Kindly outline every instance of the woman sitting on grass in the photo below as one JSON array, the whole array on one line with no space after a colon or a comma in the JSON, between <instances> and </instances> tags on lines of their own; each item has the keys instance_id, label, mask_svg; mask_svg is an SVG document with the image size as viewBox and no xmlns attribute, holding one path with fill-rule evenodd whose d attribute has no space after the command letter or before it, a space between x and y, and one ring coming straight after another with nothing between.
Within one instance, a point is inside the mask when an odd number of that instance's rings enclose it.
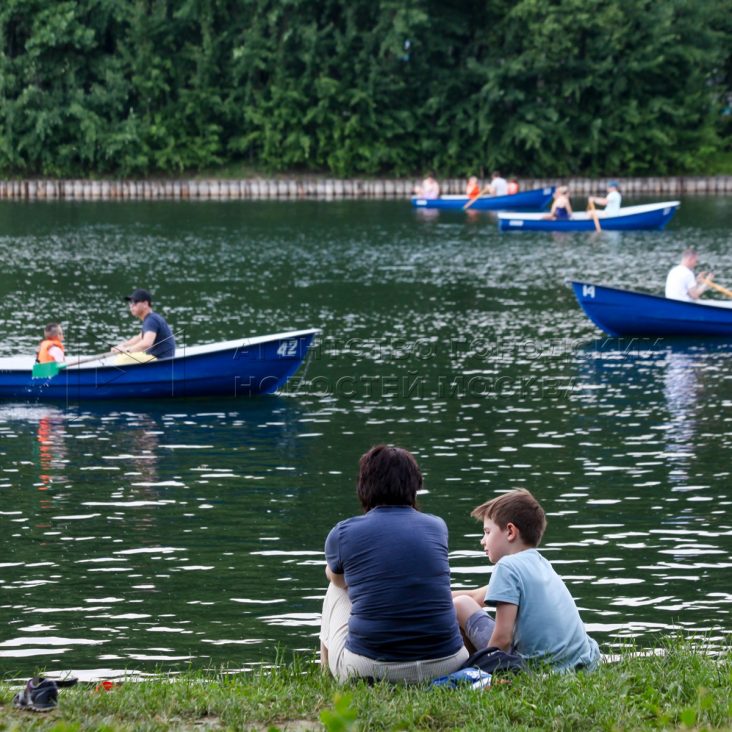
<instances>
[{"instance_id":1,"label":"woman sitting on grass","mask_svg":"<svg viewBox=\"0 0 732 732\"><path fill-rule=\"evenodd\" d=\"M333 528L325 541L326 575L330 582L324 602L321 626L321 665L342 682L352 676L412 683L431 679L458 670L469 655L462 641L451 596L447 528L443 519L419 512L416 507L416 493L422 486L422 475L414 458L407 450L379 444L361 457L357 493L365 514L342 521Z\"/></svg>"}]
</instances>

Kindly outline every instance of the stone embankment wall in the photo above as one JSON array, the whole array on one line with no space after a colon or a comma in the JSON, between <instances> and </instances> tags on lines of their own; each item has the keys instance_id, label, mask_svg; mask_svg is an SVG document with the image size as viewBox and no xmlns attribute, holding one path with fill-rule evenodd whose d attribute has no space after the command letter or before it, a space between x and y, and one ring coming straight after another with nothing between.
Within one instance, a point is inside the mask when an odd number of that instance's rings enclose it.
<instances>
[{"instance_id":1,"label":"stone embankment wall","mask_svg":"<svg viewBox=\"0 0 732 732\"><path fill-rule=\"evenodd\" d=\"M0 181L0 199L23 200L174 200L313 199L327 200L344 199L408 199L419 181L415 179L338 179L301 177L269 179L259 178L242 179L178 180L119 180L115 181L61 180L48 179ZM732 176L690 177L673 177L619 178L621 191L626 194L677 196L684 194L732 194ZM520 179L521 190L554 185L567 184L574 195L596 194L603 191L609 179L564 178L560 179ZM465 179L448 179L440 181L443 194L462 194L465 186Z\"/></svg>"}]
</instances>

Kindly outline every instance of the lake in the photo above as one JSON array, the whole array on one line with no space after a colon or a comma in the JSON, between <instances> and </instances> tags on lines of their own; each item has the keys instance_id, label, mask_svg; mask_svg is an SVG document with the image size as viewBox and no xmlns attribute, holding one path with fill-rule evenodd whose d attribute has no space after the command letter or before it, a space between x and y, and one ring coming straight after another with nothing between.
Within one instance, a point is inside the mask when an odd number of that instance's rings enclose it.
<instances>
[{"instance_id":1,"label":"lake","mask_svg":"<svg viewBox=\"0 0 732 732\"><path fill-rule=\"evenodd\" d=\"M487 583L491 568L479 545L481 527L469 515L471 508L506 489L525 486L541 500L550 521L541 549L567 582L589 631L607 653L630 641L653 648L667 632L684 632L716 644L728 643L732 629L731 556L732 341L607 340L583 315L564 279L573 277L661 294L667 270L690 244L700 251L700 268L713 270L720 284L732 285L732 198L688 197L666 232L568 234L500 234L490 214L443 213L432 217L395 201L28 203L0 202L1 356L34 352L46 321L61 320L70 353L97 353L139 329L121 298L136 287L146 287L182 342L190 345L311 327L324 331L307 364L280 394L252 399L0 404L0 671L26 678L36 669L70 669L88 678L189 668L249 668L274 662L278 652L316 652L324 577L323 539L337 521L359 512L355 488L358 457L373 444L389 441L414 451L426 477L421 508L444 517L449 527L454 585L464 587Z\"/></svg>"}]
</instances>

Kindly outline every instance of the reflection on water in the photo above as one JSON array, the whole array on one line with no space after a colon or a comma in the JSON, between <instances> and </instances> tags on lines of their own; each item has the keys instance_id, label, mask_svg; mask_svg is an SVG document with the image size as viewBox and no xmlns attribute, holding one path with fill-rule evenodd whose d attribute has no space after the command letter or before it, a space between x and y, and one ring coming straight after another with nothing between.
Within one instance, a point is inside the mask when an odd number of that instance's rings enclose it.
<instances>
[{"instance_id":1,"label":"reflection on water","mask_svg":"<svg viewBox=\"0 0 732 732\"><path fill-rule=\"evenodd\" d=\"M285 602L285 595L275 599L259 580L259 567L241 567L241 556L252 556L260 566L280 542L283 525L291 521L290 506L300 501L295 481L302 456L296 426L301 414L296 402L285 398L248 402L246 414L231 410L229 403L206 402L205 411L187 411L192 403L113 405L66 413L53 407L0 406L0 422L5 437L35 448L32 461L17 459L4 468L4 488L14 490L16 501L0 514L10 533L5 539L0 587L5 594L2 611L11 630L0 643L0 659L43 658L43 663L66 665L65 656L87 658L94 668L125 669L137 662L176 663L212 658L221 663L245 662L231 648L267 643L268 650L283 639L277 627L304 623L302 613L272 614L272 608ZM242 637L242 621L251 616L255 625ZM22 492L24 483L39 490ZM313 561L314 550L301 561Z\"/></svg>"},{"instance_id":2,"label":"reflection on water","mask_svg":"<svg viewBox=\"0 0 732 732\"><path fill-rule=\"evenodd\" d=\"M664 394L669 415L667 431L667 449L670 457L676 464L676 468L669 473L669 479L672 483L680 485L688 484L690 462L693 457L693 445L698 409L702 408L698 401L703 397L701 391L698 372L702 367L703 359L688 353L669 350L666 360L664 378Z\"/></svg>"},{"instance_id":3,"label":"reflection on water","mask_svg":"<svg viewBox=\"0 0 732 732\"><path fill-rule=\"evenodd\" d=\"M389 440L413 450L426 474L421 506L448 521L455 584L484 584L492 568L479 548L480 528L468 515L474 506L506 488L528 487L542 500L550 521L542 549L567 581L591 633L607 648L629 637L654 645L653 633L679 627L719 640L730 635L730 450L732 446L732 345L604 339L582 314L562 280L568 276L661 292L666 268L689 243L702 250L715 272L732 272L727 233L730 207L697 199L686 202L668 232L572 235L500 235L490 215L472 217L446 212L427 220L400 202L40 205L27 217L0 201L0 247L6 267L0 282L0 297L16 306L0 309L0 328L14 335L0 342L0 353L33 352L44 321L62 319L76 352L96 352L102 343L127 337L132 323L118 298L134 286L149 285L168 320L193 344L309 326L325 330L306 377L276 397L240 401L200 400L61 406L0 404L0 622L0 668L27 676L32 667L87 669L87 674L207 665L242 667L274 660L276 646L316 653L320 603L324 590L322 543L333 523L358 511L354 488L358 456L372 444ZM142 247L160 264L153 274L139 255Z\"/></svg>"}]
</instances>

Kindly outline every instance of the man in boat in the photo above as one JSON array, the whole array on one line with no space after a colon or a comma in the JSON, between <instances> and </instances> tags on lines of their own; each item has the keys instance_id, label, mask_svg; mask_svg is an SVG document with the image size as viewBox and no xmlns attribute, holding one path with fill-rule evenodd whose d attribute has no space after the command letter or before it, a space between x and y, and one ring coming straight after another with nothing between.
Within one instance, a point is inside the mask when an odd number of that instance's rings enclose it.
<instances>
[{"instance_id":1,"label":"man in boat","mask_svg":"<svg viewBox=\"0 0 732 732\"><path fill-rule=\"evenodd\" d=\"M666 298L690 302L696 301L708 288L706 280L712 276L707 272L703 272L695 276L693 270L698 262L698 255L696 251L690 248L683 252L680 263L672 268L667 275L665 290Z\"/></svg>"},{"instance_id":2,"label":"man in boat","mask_svg":"<svg viewBox=\"0 0 732 732\"><path fill-rule=\"evenodd\" d=\"M592 203L604 206L603 214L607 215L612 215L617 214L621 207L622 201L622 196L619 190L619 186L618 182L613 180L608 183L607 188L607 193L605 197L590 196L588 200Z\"/></svg>"},{"instance_id":3,"label":"man in boat","mask_svg":"<svg viewBox=\"0 0 732 732\"><path fill-rule=\"evenodd\" d=\"M440 197L440 189L439 184L432 173L429 173L422 182L420 186L417 186L415 190L416 196L427 199L436 199Z\"/></svg>"},{"instance_id":4,"label":"man in boat","mask_svg":"<svg viewBox=\"0 0 732 732\"><path fill-rule=\"evenodd\" d=\"M44 338L39 345L36 360L37 363L48 363L52 362L63 363L65 359L63 340L64 337L62 325L58 323L49 323L44 330Z\"/></svg>"},{"instance_id":5,"label":"man in boat","mask_svg":"<svg viewBox=\"0 0 732 732\"><path fill-rule=\"evenodd\" d=\"M152 295L146 290L138 288L124 298L128 303L131 315L142 320L141 332L132 338L119 344L112 348L112 352L125 353L145 353L157 359L174 358L176 348L175 339L171 329L163 317L152 310Z\"/></svg>"},{"instance_id":6,"label":"man in boat","mask_svg":"<svg viewBox=\"0 0 732 732\"><path fill-rule=\"evenodd\" d=\"M503 196L508 195L508 183L501 175L498 170L492 172L491 177L491 182L488 188L491 195L496 196Z\"/></svg>"}]
</instances>

